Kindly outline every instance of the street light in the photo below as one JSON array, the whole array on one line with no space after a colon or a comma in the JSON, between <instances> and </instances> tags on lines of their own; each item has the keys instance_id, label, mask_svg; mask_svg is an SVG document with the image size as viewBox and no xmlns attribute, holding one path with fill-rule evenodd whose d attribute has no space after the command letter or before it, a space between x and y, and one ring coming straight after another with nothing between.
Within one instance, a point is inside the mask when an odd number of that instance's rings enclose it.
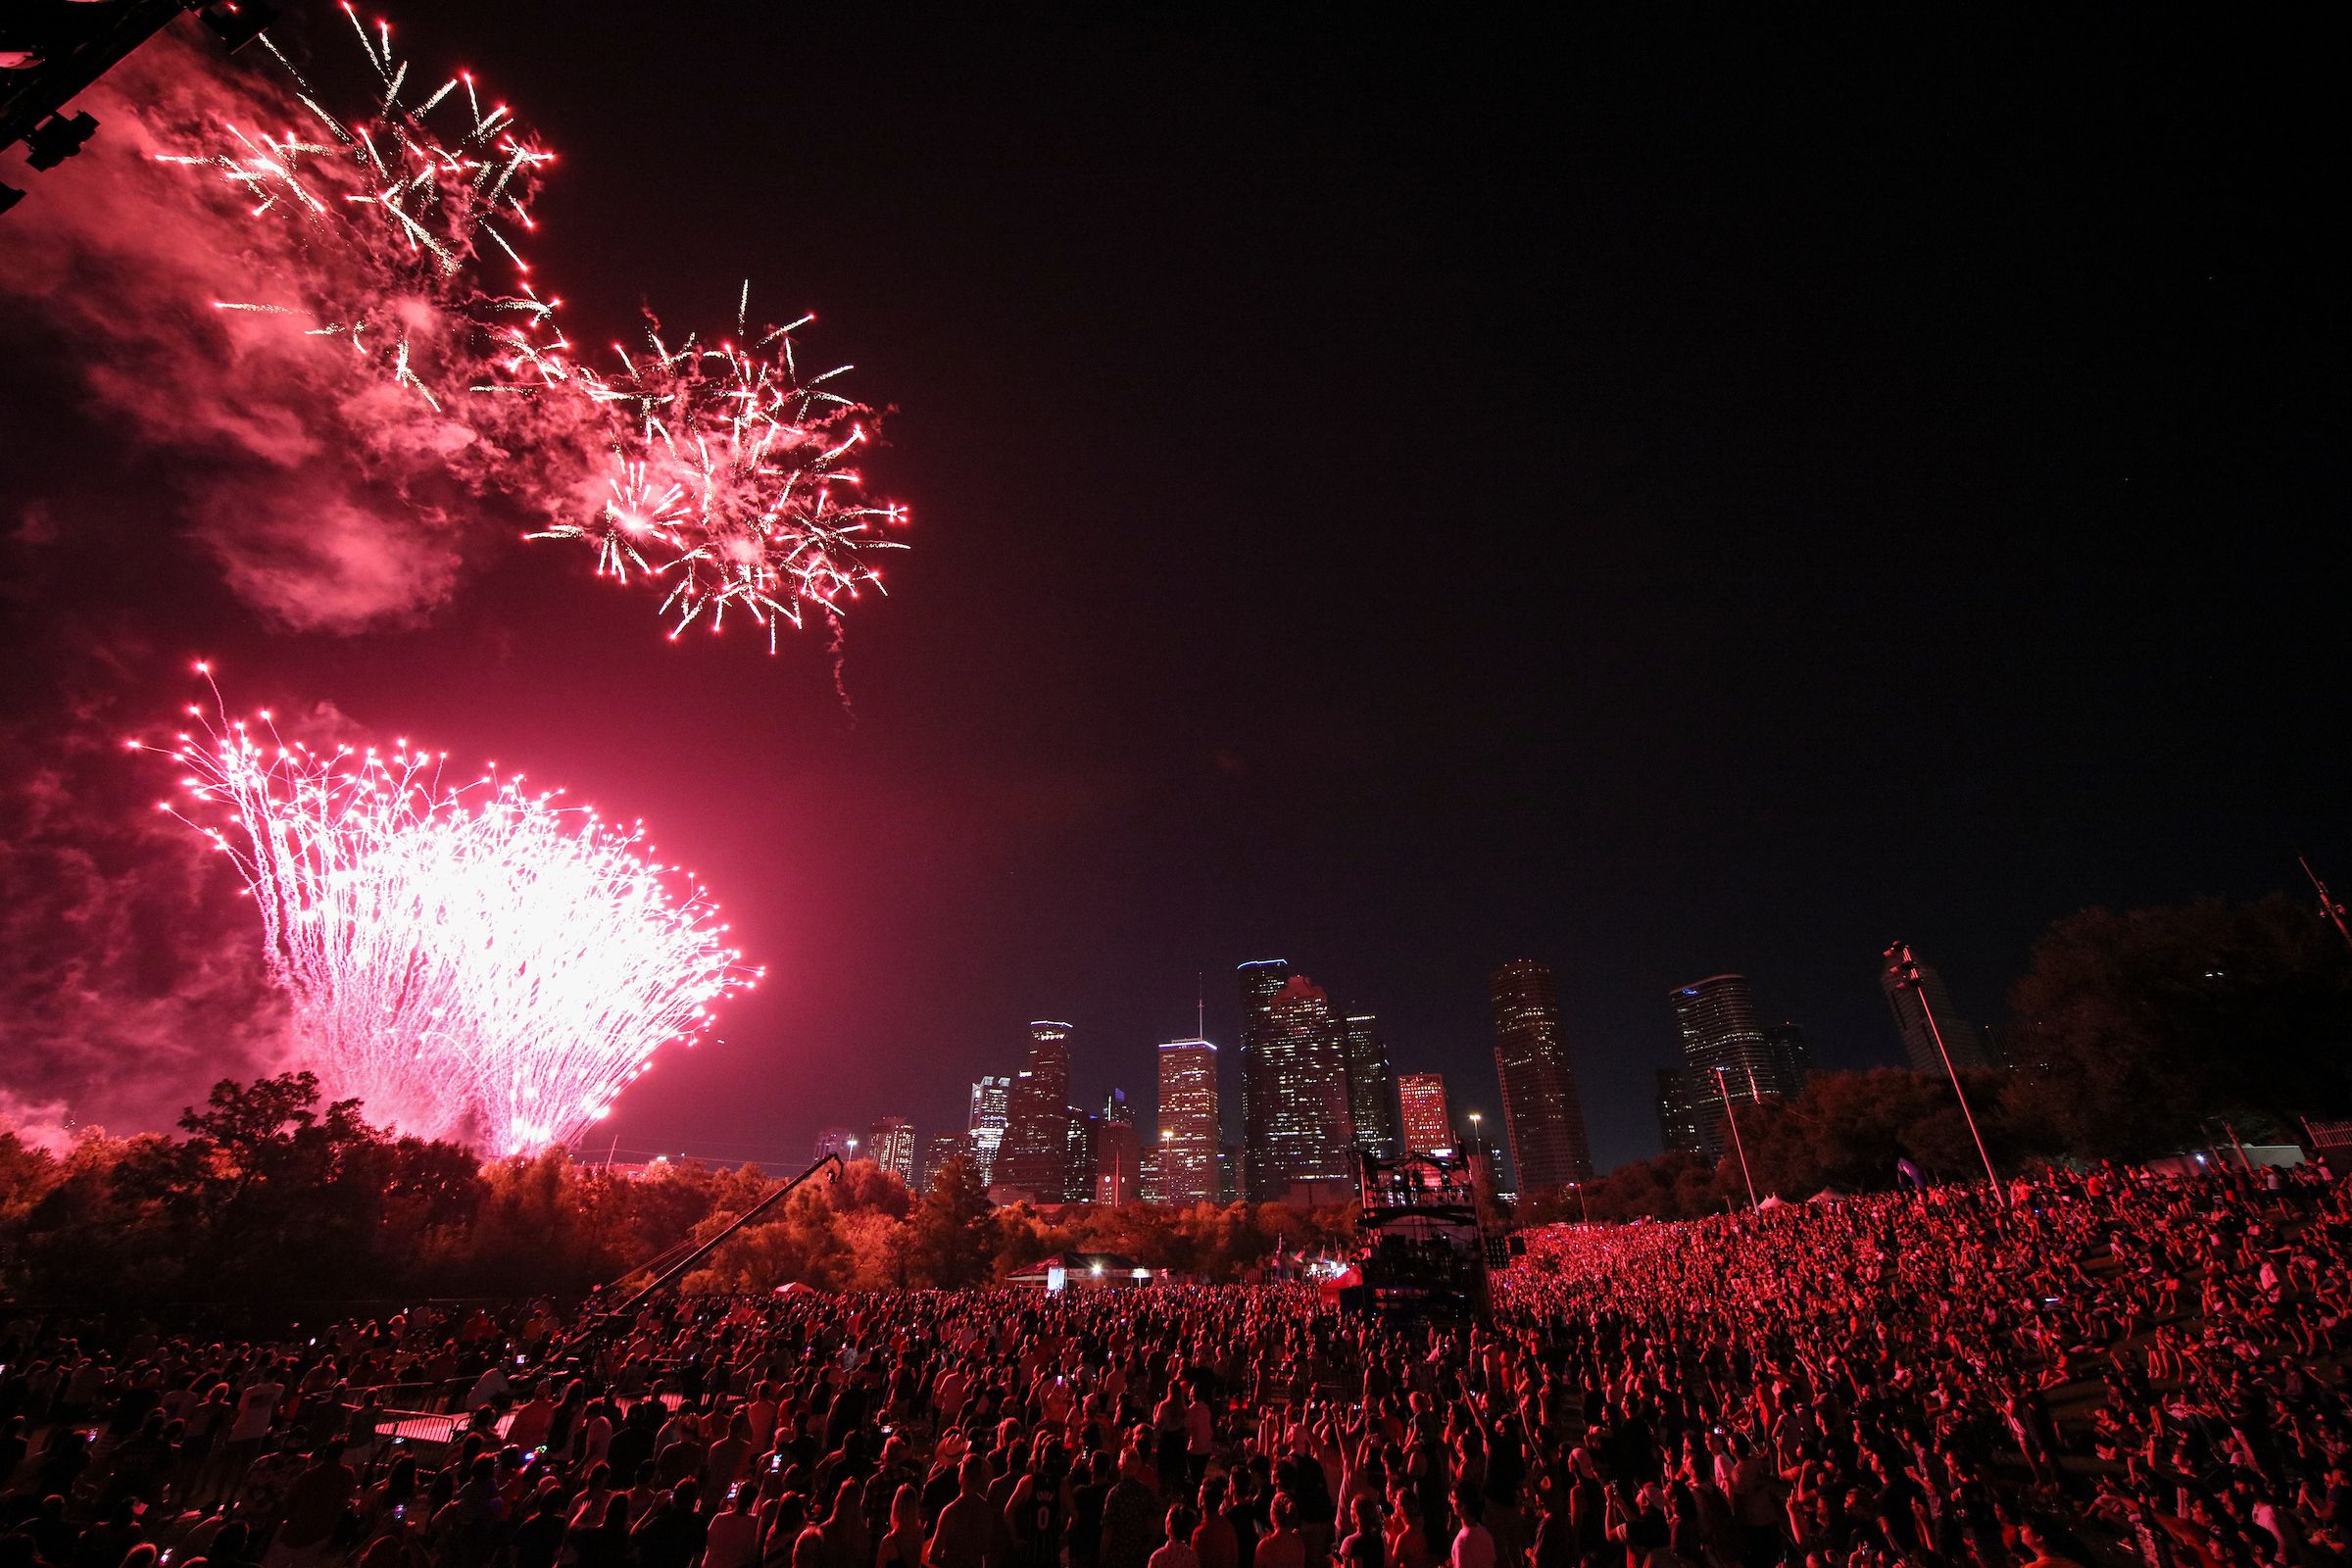
<instances>
[{"instance_id":1,"label":"street light","mask_svg":"<svg viewBox=\"0 0 2352 1568\"><path fill-rule=\"evenodd\" d=\"M1984 1164L1988 1181L1997 1201L2000 1195L2000 1185L1941 1033L1926 995L1918 962L1908 946L1897 943L1889 946L1884 956L1887 962L1887 972L1894 980L1896 989L1910 991L1918 1001L1922 1014L1945 1067L1965 1119Z\"/></svg>"}]
</instances>

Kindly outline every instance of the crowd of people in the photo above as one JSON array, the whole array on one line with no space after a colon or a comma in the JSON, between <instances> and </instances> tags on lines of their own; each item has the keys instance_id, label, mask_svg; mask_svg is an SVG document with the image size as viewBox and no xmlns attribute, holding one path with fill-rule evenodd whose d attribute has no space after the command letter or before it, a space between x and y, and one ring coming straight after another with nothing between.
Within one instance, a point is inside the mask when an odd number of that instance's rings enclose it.
<instances>
[{"instance_id":1,"label":"crowd of people","mask_svg":"<svg viewBox=\"0 0 2352 1568\"><path fill-rule=\"evenodd\" d=\"M24 1316L0 1326L0 1568L1766 1568L2312 1565L2352 1563L2352 1411L2336 1364L2351 1291L2352 1191L2312 1170L2176 1179L2101 1168L1984 1189L1841 1199L1672 1225L1561 1226L1526 1233L1526 1255L1494 1277L1491 1317L1452 1324L1343 1312L1313 1285L1080 1284L1052 1297L1010 1290L659 1298L627 1314L528 1304L433 1306L235 1340L179 1326Z\"/></svg>"}]
</instances>

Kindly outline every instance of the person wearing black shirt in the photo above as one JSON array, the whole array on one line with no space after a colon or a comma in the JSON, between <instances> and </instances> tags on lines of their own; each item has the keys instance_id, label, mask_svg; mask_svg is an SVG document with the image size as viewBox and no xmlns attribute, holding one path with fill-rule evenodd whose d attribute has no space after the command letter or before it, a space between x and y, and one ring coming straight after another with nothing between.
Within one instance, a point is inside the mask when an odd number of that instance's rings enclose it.
<instances>
[{"instance_id":1,"label":"person wearing black shirt","mask_svg":"<svg viewBox=\"0 0 2352 1568\"><path fill-rule=\"evenodd\" d=\"M1111 1484L1112 1464L1106 1454L1098 1451L1093 1457L1084 1479L1072 1489L1068 1541L1069 1568L1098 1568L1104 1505Z\"/></svg>"},{"instance_id":2,"label":"person wearing black shirt","mask_svg":"<svg viewBox=\"0 0 2352 1568\"><path fill-rule=\"evenodd\" d=\"M689 1568L702 1553L708 1531L707 1523L697 1511L698 1488L692 1480L679 1482L631 1534L640 1568Z\"/></svg>"},{"instance_id":3,"label":"person wearing black shirt","mask_svg":"<svg viewBox=\"0 0 2352 1568\"><path fill-rule=\"evenodd\" d=\"M514 1568L554 1568L564 1538L566 1526L563 1495L560 1491L546 1490L538 1494L525 1517L516 1527L511 1541Z\"/></svg>"}]
</instances>

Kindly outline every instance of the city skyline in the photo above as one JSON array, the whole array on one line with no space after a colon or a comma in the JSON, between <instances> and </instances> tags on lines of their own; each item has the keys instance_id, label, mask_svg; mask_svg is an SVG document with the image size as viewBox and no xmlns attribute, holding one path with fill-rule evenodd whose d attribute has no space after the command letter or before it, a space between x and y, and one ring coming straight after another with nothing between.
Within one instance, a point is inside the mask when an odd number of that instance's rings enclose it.
<instances>
[{"instance_id":1,"label":"city skyline","mask_svg":"<svg viewBox=\"0 0 2352 1568\"><path fill-rule=\"evenodd\" d=\"M1679 1148L1718 1158L1719 1093L1710 1075L1691 1073L1693 1027L1710 1043L1700 1049L1707 1062L1726 1065L1734 1100L1748 1099L1747 1072L1753 1064L1759 1095L1786 1095L1800 1087L1811 1060L1810 1037L1799 1022L1761 1024L1748 976L1721 972L1668 993L1679 1064L1658 1064L1641 1114L1648 1138L1615 1164ZM1122 1180L1120 1190L1140 1194L1148 1182L1156 1184L1170 1053L1206 1053L1216 1109L1206 1171L1213 1189L1217 1147L1236 1150L1247 1159L1246 1128L1238 1121L1243 1098L1226 1085L1227 1056L1213 1041L1197 1036L1157 1042L1147 1071L1129 1072L1113 1044L1101 1060L1068 1048L1081 1031L1066 1021L1031 1022L1028 1044L1034 1050L1044 1030L1059 1048L1067 1085L1060 1178L1069 1200L1085 1200L1105 1191L1103 1127L1115 1102L1131 1127L1138 1123L1126 1081L1131 1077L1152 1092L1150 1126L1140 1127L1136 1177ZM1412 1112L1407 1092L1416 1081L1437 1080L1450 1116L1451 1140L1465 1139L1473 1112L1492 1118L1486 1137L1503 1158L1506 1177L1518 1180L1498 1064L1486 1077L1454 1069L1420 1069L1392 1061L1377 1011L1336 1008L1325 992L1284 959L1257 959L1234 966L1246 1019L1259 998L1269 1013L1276 999L1298 981L1297 1000L1322 1017L1330 1054L1317 1048L1323 1086L1347 1099L1350 1136L1356 1137L1356 1067L1376 1060L1387 1078L1388 1116L1397 1118L1396 1143L1405 1145ZM915 1126L918 1175L937 1170L928 1153L950 1135L980 1163L986 1181L991 1136L1002 1141L1016 1072L984 1075L969 1086L963 1130L953 1135ZM1868 1066L1908 1066L1899 1009ZM1102 1111L1085 1110L1079 1102L1093 1091L1079 1083L1106 1083ZM1351 1169L1336 1150L1320 1156L1340 1160L1321 1181L1351 1181ZM856 1140L862 1158L880 1130L879 1121ZM1489 1003L1501 972L1524 966L1511 963L1488 978ZM1974 1039L1985 1033L1981 1026L1961 1023ZM1669 1084L1678 1073L1691 1081Z\"/></svg>"},{"instance_id":2,"label":"city skyline","mask_svg":"<svg viewBox=\"0 0 2352 1568\"><path fill-rule=\"evenodd\" d=\"M1236 965L1237 990L1254 1059L1262 1125L1241 1128L1242 1197L1330 1200L1352 1178L1352 1150L1386 1153L1461 1146L1484 1113L1472 1106L1457 1112L1443 1071L1396 1069L1374 1011L1333 1009L1327 994L1284 959L1257 959ZM1218 1196L1220 1155L1230 1151L1215 1043L1198 1035L1156 1044L1152 1128L1140 1131L1124 1087L1110 1088L1099 1112L1062 1105L1061 1163L1049 1179L1031 1162L1027 1181L1002 1181L1005 1197L1053 1191L1035 1201L1202 1201ZM1724 1151L1721 1099L1789 1098L1802 1088L1810 1066L1810 1045L1799 1023L1761 1024L1747 976L1721 972L1668 993L1684 1064L1656 1069L1653 1105L1661 1151L1683 1150L1713 1160ZM1553 973L1548 965L1525 959L1503 964L1488 980L1496 1032L1494 1101L1501 1105L1501 1139L1487 1135L1483 1148L1508 1156L1507 1179L1516 1186L1525 1159L1555 1186L1592 1177ZM985 1076L971 1085L966 1133L931 1136L920 1169L926 1180L945 1160L930 1154L953 1139L975 1155L1009 1117L1007 1087L1046 1074L1023 1099L1034 1116L1072 1079L1071 1023L1031 1022L1027 1061L1015 1076ZM873 1158L894 1169L896 1118L882 1118L870 1130Z\"/></svg>"}]
</instances>

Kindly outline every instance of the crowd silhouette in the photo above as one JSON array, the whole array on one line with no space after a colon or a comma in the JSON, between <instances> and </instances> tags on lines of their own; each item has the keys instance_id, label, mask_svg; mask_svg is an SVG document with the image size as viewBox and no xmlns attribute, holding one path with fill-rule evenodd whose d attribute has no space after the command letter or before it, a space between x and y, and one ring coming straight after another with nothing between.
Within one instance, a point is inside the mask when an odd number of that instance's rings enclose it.
<instances>
[{"instance_id":1,"label":"crowd silhouette","mask_svg":"<svg viewBox=\"0 0 2352 1568\"><path fill-rule=\"evenodd\" d=\"M627 1316L541 1302L432 1304L259 1336L183 1323L25 1314L0 1328L0 1568L1765 1568L2313 1565L2352 1563L2352 1414L2340 1371L2352 1194L2316 1169L2174 1177L2103 1167L1986 1187L1820 1200L1676 1224L1543 1227L1495 1282L1490 1321L1394 1322L1341 1312L1314 1285L1076 1285L1052 1297L1007 1290L662 1298Z\"/></svg>"}]
</instances>

